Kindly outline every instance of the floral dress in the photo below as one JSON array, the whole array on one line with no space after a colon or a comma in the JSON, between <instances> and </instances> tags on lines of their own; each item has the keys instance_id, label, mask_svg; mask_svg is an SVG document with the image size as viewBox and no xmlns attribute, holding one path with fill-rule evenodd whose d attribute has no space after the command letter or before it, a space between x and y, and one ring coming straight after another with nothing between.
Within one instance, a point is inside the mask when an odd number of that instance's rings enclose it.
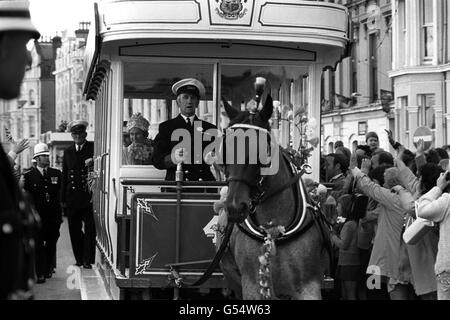
<instances>
[{"instance_id":1,"label":"floral dress","mask_svg":"<svg viewBox=\"0 0 450 320\"><path fill-rule=\"evenodd\" d=\"M140 143L134 142L126 148L126 164L131 165L152 165L152 157L154 146L153 140L149 139L145 139L144 143Z\"/></svg>"}]
</instances>

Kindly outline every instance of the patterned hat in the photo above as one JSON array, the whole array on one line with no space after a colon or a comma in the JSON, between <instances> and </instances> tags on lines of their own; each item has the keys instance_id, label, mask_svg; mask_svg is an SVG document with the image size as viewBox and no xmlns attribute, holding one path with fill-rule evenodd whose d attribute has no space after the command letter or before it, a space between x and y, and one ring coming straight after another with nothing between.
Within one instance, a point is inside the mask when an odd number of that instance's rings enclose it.
<instances>
[{"instance_id":1,"label":"patterned hat","mask_svg":"<svg viewBox=\"0 0 450 320\"><path fill-rule=\"evenodd\" d=\"M132 115L127 124L127 131L129 132L132 128L136 128L140 129L145 132L149 132L148 131L150 125L148 121L140 114L142 113L137 113Z\"/></svg>"},{"instance_id":2,"label":"patterned hat","mask_svg":"<svg viewBox=\"0 0 450 320\"><path fill-rule=\"evenodd\" d=\"M29 33L32 38L36 39L40 39L40 34L32 23L31 21L29 7L29 2L25 0L2 0L0 3L0 32L13 31L21 31Z\"/></svg>"},{"instance_id":3,"label":"patterned hat","mask_svg":"<svg viewBox=\"0 0 450 320\"><path fill-rule=\"evenodd\" d=\"M178 95L182 93L192 93L196 95L200 98L205 96L205 88L203 84L199 81L197 79L191 78L186 78L175 83L172 87L172 92L176 95Z\"/></svg>"}]
</instances>

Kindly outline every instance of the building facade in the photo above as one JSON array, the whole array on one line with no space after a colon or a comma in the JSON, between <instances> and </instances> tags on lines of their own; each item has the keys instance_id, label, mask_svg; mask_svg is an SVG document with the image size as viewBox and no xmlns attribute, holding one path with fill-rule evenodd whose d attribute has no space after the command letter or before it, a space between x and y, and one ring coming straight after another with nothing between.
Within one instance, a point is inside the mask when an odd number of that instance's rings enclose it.
<instances>
[{"instance_id":1,"label":"building facade","mask_svg":"<svg viewBox=\"0 0 450 320\"><path fill-rule=\"evenodd\" d=\"M348 56L335 66L330 66L323 71L322 82L322 99L321 136L322 154L334 152L334 143L339 140L343 142L345 146L352 150L359 144L365 144L365 134L370 131L374 131L378 134L381 148L390 150L389 144L385 129L394 129L394 113L390 109L391 102L384 103L386 112L384 111L382 102L386 95L392 94L392 81L388 75L391 69L392 51L392 17L391 0L369 0L367 1L334 1L347 5L352 22L352 46Z\"/></svg>"},{"instance_id":2,"label":"building facade","mask_svg":"<svg viewBox=\"0 0 450 320\"><path fill-rule=\"evenodd\" d=\"M60 44L60 37L55 37L52 39L42 39L33 42L30 48L30 63L26 70L21 89L21 94L19 98L14 100L0 102L0 125L2 141L6 141L5 132L5 128L9 129L12 136L16 142L26 137L30 142L30 147L21 154L16 162L22 169L30 166L34 147L40 140L40 134L47 131L55 129L55 99L54 92L55 88L54 77L52 73L54 69L54 59L56 51ZM12 146L4 144L5 150L9 150Z\"/></svg>"},{"instance_id":3,"label":"building facade","mask_svg":"<svg viewBox=\"0 0 450 320\"><path fill-rule=\"evenodd\" d=\"M83 84L84 74L88 70L84 70L83 63L85 47L90 23L86 22L80 22L79 27L74 33L67 30L62 33L61 46L57 52L54 75L55 77L55 89L56 111L55 127L58 127L63 121L69 123L74 120L86 120L89 124L88 131L93 133L95 114L93 104L83 98Z\"/></svg>"},{"instance_id":4,"label":"building facade","mask_svg":"<svg viewBox=\"0 0 450 320\"><path fill-rule=\"evenodd\" d=\"M447 0L396 0L392 2L393 20L393 50L392 69L389 73L394 85L395 95L395 138L414 151L413 138L414 132L418 127L425 126L431 129L434 133L434 147L440 147L450 142L450 132L448 128L450 121L450 111L448 107L450 103L450 59L448 35L450 30L448 18L450 13L450 7Z\"/></svg>"}]
</instances>

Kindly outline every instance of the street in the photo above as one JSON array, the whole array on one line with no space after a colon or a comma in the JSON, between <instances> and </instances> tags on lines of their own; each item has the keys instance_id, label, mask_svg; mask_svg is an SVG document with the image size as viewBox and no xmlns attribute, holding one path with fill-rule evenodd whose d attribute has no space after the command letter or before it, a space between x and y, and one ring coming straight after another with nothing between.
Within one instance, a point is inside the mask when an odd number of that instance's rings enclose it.
<instances>
[{"instance_id":1,"label":"street","mask_svg":"<svg viewBox=\"0 0 450 320\"><path fill-rule=\"evenodd\" d=\"M57 244L57 262L56 273L54 273L52 278L46 280L46 282L42 284L35 284L34 288L35 296L35 300L81 300L81 295L79 287L75 285L76 278L72 282L69 277L76 272L77 267L73 266L74 260L70 242L67 219L65 217L62 226L61 224L60 233L60 237ZM68 286L74 288L69 290Z\"/></svg>"}]
</instances>

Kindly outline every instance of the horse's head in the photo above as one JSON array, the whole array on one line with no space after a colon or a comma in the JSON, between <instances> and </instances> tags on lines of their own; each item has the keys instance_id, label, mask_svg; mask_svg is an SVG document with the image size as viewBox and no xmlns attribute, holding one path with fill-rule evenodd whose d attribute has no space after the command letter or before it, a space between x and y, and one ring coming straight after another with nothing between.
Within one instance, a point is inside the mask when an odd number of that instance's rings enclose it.
<instances>
[{"instance_id":1,"label":"horse's head","mask_svg":"<svg viewBox=\"0 0 450 320\"><path fill-rule=\"evenodd\" d=\"M270 148L270 128L269 121L273 112L273 101L270 95L268 95L262 109L253 111L240 111L234 108L223 99L225 110L230 120L230 124L222 144L226 146L226 152L225 172L229 186L226 204L229 220L235 222L240 223L244 221L250 212L251 205L251 201L259 191L259 183L261 179L261 168L268 163L270 155L268 151Z\"/></svg>"}]
</instances>

